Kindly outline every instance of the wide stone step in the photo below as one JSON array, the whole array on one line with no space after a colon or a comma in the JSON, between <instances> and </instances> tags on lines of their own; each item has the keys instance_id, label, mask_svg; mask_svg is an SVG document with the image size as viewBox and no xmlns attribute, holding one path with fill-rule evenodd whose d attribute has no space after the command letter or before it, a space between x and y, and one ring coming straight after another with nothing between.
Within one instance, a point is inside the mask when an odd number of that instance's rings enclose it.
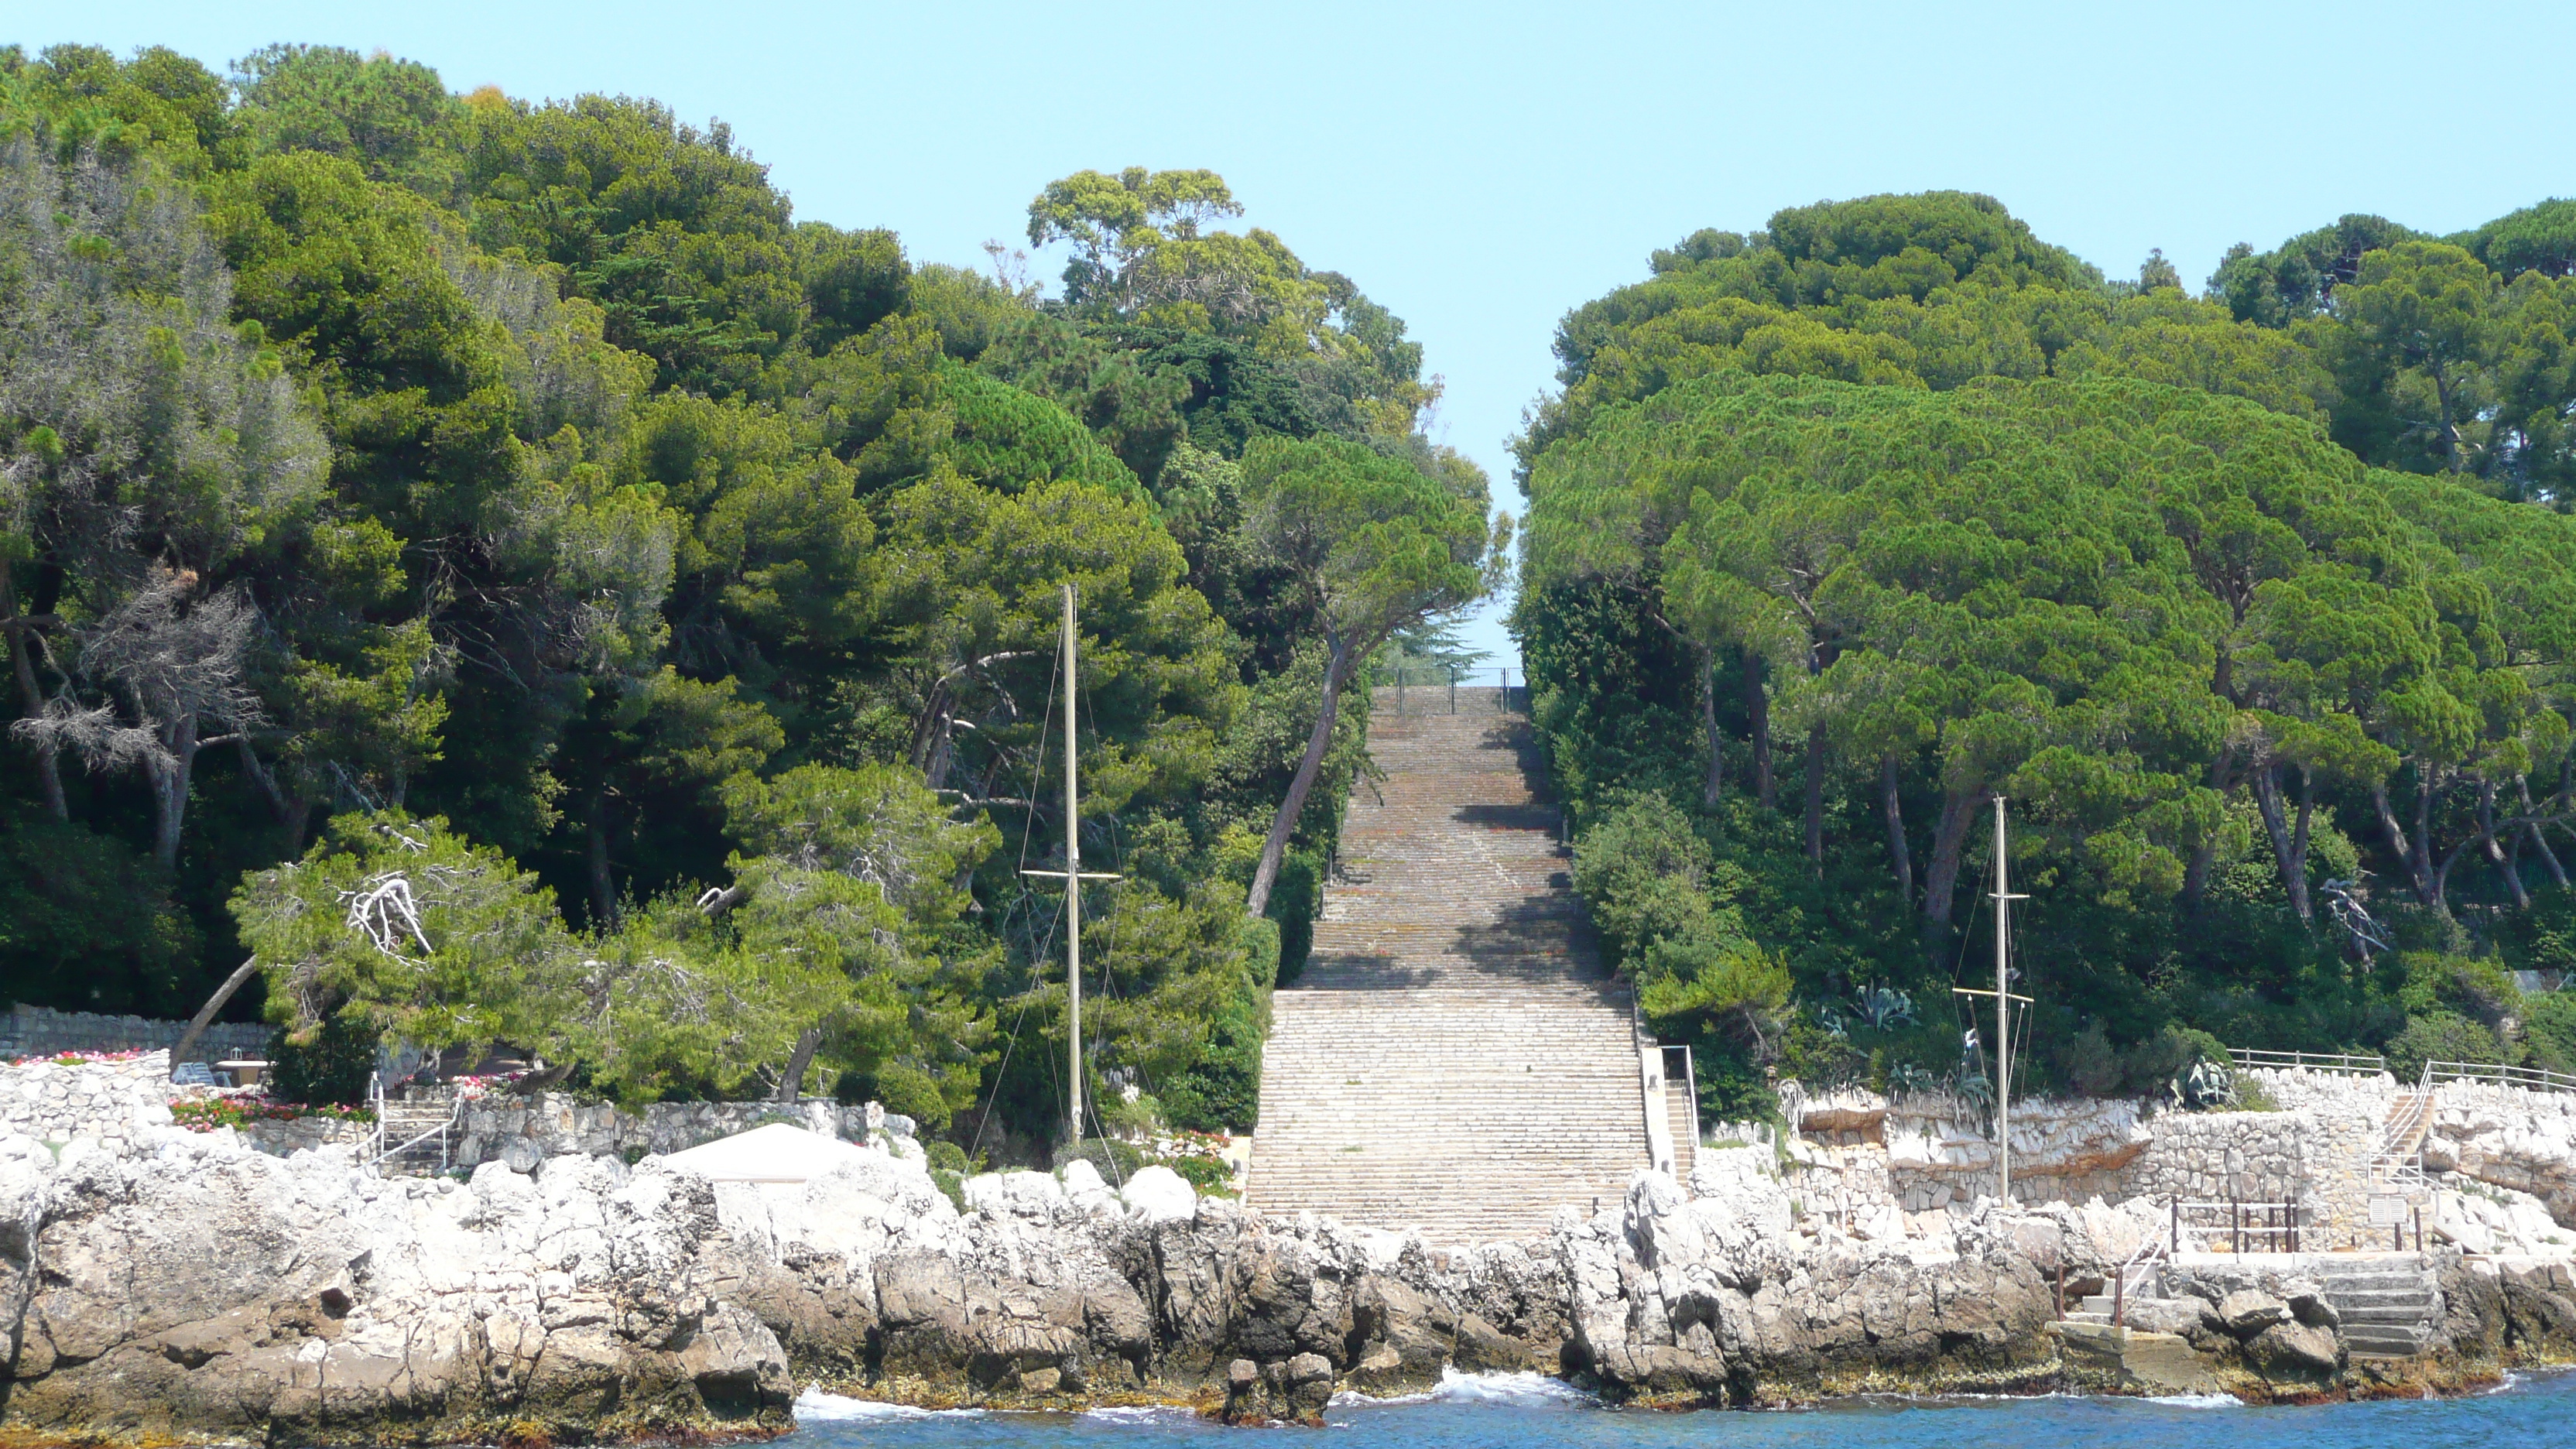
<instances>
[{"instance_id":1,"label":"wide stone step","mask_svg":"<svg viewBox=\"0 0 2576 1449\"><path fill-rule=\"evenodd\" d=\"M2364 1324L2407 1324L2430 1323L2438 1316L2439 1304L2431 1299L2414 1305L2386 1305L2353 1309L2335 1308L2345 1323Z\"/></svg>"},{"instance_id":2,"label":"wide stone step","mask_svg":"<svg viewBox=\"0 0 2576 1449\"><path fill-rule=\"evenodd\" d=\"M2434 1301L2434 1291L2421 1284L2355 1290L2336 1287L2327 1288L2325 1296L2338 1307L2349 1306L2359 1307L2429 1303Z\"/></svg>"}]
</instances>

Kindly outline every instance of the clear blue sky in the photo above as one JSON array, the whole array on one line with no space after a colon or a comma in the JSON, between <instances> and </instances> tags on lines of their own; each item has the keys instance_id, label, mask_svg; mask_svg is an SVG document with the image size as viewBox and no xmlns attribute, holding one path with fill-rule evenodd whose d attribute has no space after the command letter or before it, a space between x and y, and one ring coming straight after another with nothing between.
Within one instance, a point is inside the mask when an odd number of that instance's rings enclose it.
<instances>
[{"instance_id":1,"label":"clear blue sky","mask_svg":"<svg viewBox=\"0 0 2576 1449\"><path fill-rule=\"evenodd\" d=\"M2120 275L2160 245L2196 287L2232 241L2266 246L2350 211L2375 212L2433 231L2460 229L2549 195L2575 192L2576 91L2559 74L2576 33L2576 7L2562 4L1823 4L1087 4L499 3L477 0L411 5L0 0L0 41L168 45L217 65L276 39L384 49L434 65L458 91L489 83L531 99L600 91L657 96L687 119L724 118L809 219L898 229L912 258L981 265L984 240L1019 241L1025 203L1047 180L1081 168L1209 166L1311 265L1340 270L1408 321L1449 390L1438 423L1445 440L1485 464L1509 503L1507 436L1551 378L1550 331L1565 310L1643 273L1646 253L1703 225L1748 230L1785 205L1885 191L1958 188L1994 193L2045 237ZM1509 645L1489 619L1471 632L1499 654Z\"/></svg>"}]
</instances>

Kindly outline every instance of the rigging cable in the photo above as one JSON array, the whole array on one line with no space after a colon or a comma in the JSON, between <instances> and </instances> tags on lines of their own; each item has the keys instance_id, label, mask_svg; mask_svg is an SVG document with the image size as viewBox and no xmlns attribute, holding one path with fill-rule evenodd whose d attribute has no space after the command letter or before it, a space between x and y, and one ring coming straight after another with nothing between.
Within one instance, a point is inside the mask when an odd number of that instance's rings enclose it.
<instances>
[{"instance_id":1,"label":"rigging cable","mask_svg":"<svg viewBox=\"0 0 2576 1449\"><path fill-rule=\"evenodd\" d=\"M1023 797L1025 820L1017 867L1013 879L1016 891L1014 912L1031 897L1025 874L1030 839L1034 835L1039 788L1043 781L1045 744L1052 717L1056 683L1064 665L1060 636L1055 646L1045 691L1040 734L1030 758L1028 787ZM1029 990L1022 995L1021 1007L979 1119L973 1147L969 1150L970 1164L983 1139L1029 1009L1038 991L1038 973L1033 957ZM1037 940L1051 940L1056 925L1051 922ZM1061 921L1063 905L1058 903L1056 918Z\"/></svg>"}]
</instances>

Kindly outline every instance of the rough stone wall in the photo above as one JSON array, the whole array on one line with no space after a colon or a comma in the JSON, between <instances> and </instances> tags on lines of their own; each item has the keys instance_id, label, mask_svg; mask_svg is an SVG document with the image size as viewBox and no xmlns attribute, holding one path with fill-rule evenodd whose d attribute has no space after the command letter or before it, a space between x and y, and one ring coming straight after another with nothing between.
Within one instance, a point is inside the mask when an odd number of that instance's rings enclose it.
<instances>
[{"instance_id":1,"label":"rough stone wall","mask_svg":"<svg viewBox=\"0 0 2576 1449\"><path fill-rule=\"evenodd\" d=\"M571 1155L636 1156L673 1153L771 1121L790 1121L818 1133L852 1141L865 1140L875 1129L910 1138L915 1127L910 1118L885 1112L875 1104L846 1105L826 1098L804 1098L793 1104L769 1102L651 1103L640 1117L604 1103L587 1103L565 1094L541 1093L526 1098L494 1093L467 1104L454 1162L463 1168L500 1160L523 1172L546 1158Z\"/></svg>"},{"instance_id":2,"label":"rough stone wall","mask_svg":"<svg viewBox=\"0 0 2576 1449\"><path fill-rule=\"evenodd\" d=\"M372 1143L376 1130L373 1122L318 1116L256 1121L235 1129L245 1143L266 1154L283 1157L297 1152L338 1144L360 1149Z\"/></svg>"},{"instance_id":3,"label":"rough stone wall","mask_svg":"<svg viewBox=\"0 0 2576 1449\"><path fill-rule=\"evenodd\" d=\"M64 1065L42 1060L0 1067L0 1136L25 1136L42 1142L63 1143L81 1139L122 1146L145 1135L145 1128L170 1126L172 1119L167 1105L169 1064L166 1051L155 1051L126 1061Z\"/></svg>"},{"instance_id":4,"label":"rough stone wall","mask_svg":"<svg viewBox=\"0 0 2576 1449\"><path fill-rule=\"evenodd\" d=\"M2183 1198L2198 1202L2298 1200L2319 1246L2355 1241L2367 1231L2370 1159L2378 1144L2379 1121L2366 1102L2320 1089L2300 1112L2152 1113L2134 1101L2036 1100L2014 1106L2011 1127L2015 1197L2025 1202ZM1910 1214L1963 1209L1998 1192L1997 1164L1987 1128L1968 1105L1935 1097L1881 1098L1849 1091L1799 1101L1804 1132L1791 1143L1785 1179L1805 1209L1848 1225L1866 1227L1896 1208Z\"/></svg>"},{"instance_id":5,"label":"rough stone wall","mask_svg":"<svg viewBox=\"0 0 2576 1449\"><path fill-rule=\"evenodd\" d=\"M2421 1152L2422 1167L2437 1175L2449 1173L2539 1199L2559 1227L2576 1228L2576 1093L2548 1092L2486 1083L2448 1082L2435 1086L2435 1109ZM2365 1077L2303 1071L2249 1072L2280 1105L2320 1116L2337 1114L2367 1122L2374 1153L2393 1101L2404 1088L2386 1074Z\"/></svg>"},{"instance_id":6,"label":"rough stone wall","mask_svg":"<svg viewBox=\"0 0 2576 1449\"><path fill-rule=\"evenodd\" d=\"M0 1017L0 1060L84 1051L163 1050L173 1045L184 1029L185 1022L103 1014L64 1012L21 1004ZM209 1061L262 1058L274 1028L260 1023L212 1023L191 1050L191 1060Z\"/></svg>"},{"instance_id":7,"label":"rough stone wall","mask_svg":"<svg viewBox=\"0 0 2576 1449\"><path fill-rule=\"evenodd\" d=\"M2424 1167L2435 1172L2453 1171L2493 1186L2537 1197L2558 1226L2576 1229L2576 1094L2532 1091L2524 1088L2451 1082L2437 1088L2434 1118L2421 1156Z\"/></svg>"},{"instance_id":8,"label":"rough stone wall","mask_svg":"<svg viewBox=\"0 0 2576 1449\"><path fill-rule=\"evenodd\" d=\"M2302 1069L2239 1069L2238 1076L2258 1084L2278 1108L2285 1111L2360 1114L2376 1122L2383 1121L2400 1087L2388 1073L2361 1075Z\"/></svg>"},{"instance_id":9,"label":"rough stone wall","mask_svg":"<svg viewBox=\"0 0 2576 1449\"><path fill-rule=\"evenodd\" d=\"M2161 1114L2149 1124L2156 1140L2135 1165L2121 1174L2124 1197L2180 1198L2187 1202L2298 1202L2308 1211L2302 1245L2315 1249L2358 1243L2369 1234L2369 1163L2378 1141L2378 1124L2358 1116L2283 1112L2171 1113Z\"/></svg>"}]
</instances>

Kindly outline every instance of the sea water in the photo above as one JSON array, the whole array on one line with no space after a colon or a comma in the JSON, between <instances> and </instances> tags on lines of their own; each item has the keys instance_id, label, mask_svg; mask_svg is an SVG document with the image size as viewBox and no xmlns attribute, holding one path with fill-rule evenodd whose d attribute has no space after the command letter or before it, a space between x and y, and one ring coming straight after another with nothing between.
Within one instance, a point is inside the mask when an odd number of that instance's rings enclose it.
<instances>
[{"instance_id":1,"label":"sea water","mask_svg":"<svg viewBox=\"0 0 2576 1449\"><path fill-rule=\"evenodd\" d=\"M1859 1399L1794 1411L1671 1413L1606 1409L1579 1392L1537 1375L1451 1375L1432 1393L1385 1401L1344 1395L1329 1410L1315 1449L1806 1449L1810 1446L1855 1446L1859 1449L2346 1449L2475 1449L2479 1446L2576 1446L2576 1371L2514 1376L2491 1393L2439 1400L2391 1400L2294 1408L2246 1407L2227 1397L2125 1399L2060 1396L2032 1398ZM1178 1409L1103 1409L1075 1415L902 1410L809 1391L798 1403L799 1432L778 1442L782 1449L1151 1449L1259 1432L1270 1449L1289 1449L1306 1430L1228 1430Z\"/></svg>"}]
</instances>

